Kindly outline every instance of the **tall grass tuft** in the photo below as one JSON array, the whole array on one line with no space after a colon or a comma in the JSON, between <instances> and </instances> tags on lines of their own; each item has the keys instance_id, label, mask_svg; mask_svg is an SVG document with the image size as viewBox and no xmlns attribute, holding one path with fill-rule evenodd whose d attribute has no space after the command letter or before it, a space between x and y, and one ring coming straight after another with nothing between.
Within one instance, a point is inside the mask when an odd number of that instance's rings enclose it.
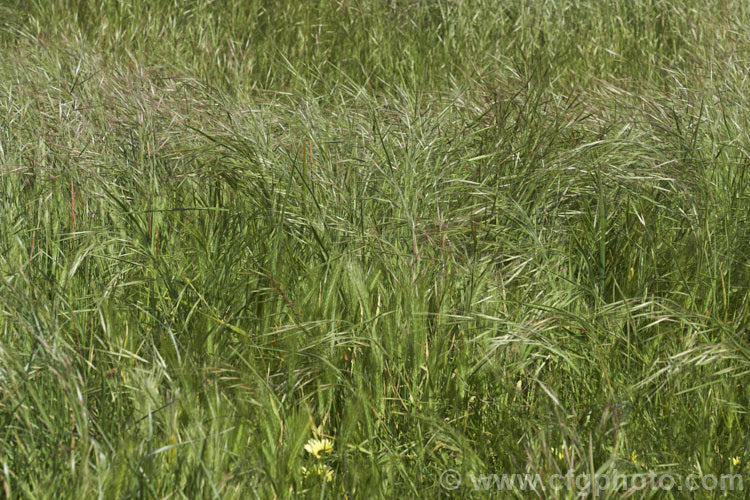
<instances>
[{"instance_id":1,"label":"tall grass tuft","mask_svg":"<svg viewBox=\"0 0 750 500\"><path fill-rule=\"evenodd\" d=\"M485 474L606 474L740 475L748 473L750 223L748 68L750 11L743 2L606 1L387 1L355 2L6 0L0 3L0 301L0 485L7 498L271 498L299 496L319 498L490 496L577 498L595 493L577 483L562 490L510 488L499 494L469 479ZM686 490L628 488L600 491L598 497L691 498ZM440 480L446 470L459 472L464 482L454 491ZM700 497L744 498L739 491L703 489ZM319 455L311 443L331 443Z\"/></svg>"}]
</instances>

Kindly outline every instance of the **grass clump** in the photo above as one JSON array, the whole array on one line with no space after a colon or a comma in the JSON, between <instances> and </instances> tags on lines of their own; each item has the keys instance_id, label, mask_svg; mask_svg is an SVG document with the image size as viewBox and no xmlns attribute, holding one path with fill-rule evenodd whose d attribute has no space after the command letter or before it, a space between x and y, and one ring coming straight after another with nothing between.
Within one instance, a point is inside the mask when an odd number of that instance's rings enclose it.
<instances>
[{"instance_id":1,"label":"grass clump","mask_svg":"<svg viewBox=\"0 0 750 500\"><path fill-rule=\"evenodd\" d=\"M564 498L596 494L585 484L550 490L554 474L671 474L676 478L747 474L750 266L747 73L750 11L740 2L445 2L143 2L10 0L0 10L0 280L0 481L5 496L14 498L291 497L493 496ZM687 490L631 487L596 492L599 497L688 498ZM482 474L536 474L545 485L500 487ZM740 491L702 486L702 496L742 498ZM461 475L461 484L445 483L445 471Z\"/></svg>"}]
</instances>

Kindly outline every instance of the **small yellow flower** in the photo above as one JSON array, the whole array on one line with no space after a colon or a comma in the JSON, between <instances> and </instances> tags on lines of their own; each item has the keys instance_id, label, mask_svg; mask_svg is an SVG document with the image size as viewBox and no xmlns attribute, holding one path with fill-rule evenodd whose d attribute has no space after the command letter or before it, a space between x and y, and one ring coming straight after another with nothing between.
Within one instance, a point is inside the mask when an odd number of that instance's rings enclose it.
<instances>
[{"instance_id":1,"label":"small yellow flower","mask_svg":"<svg viewBox=\"0 0 750 500\"><path fill-rule=\"evenodd\" d=\"M551 447L552 454L558 458L559 460L563 460L565 456L564 451L561 449L557 449L553 447L552 449Z\"/></svg>"},{"instance_id":2,"label":"small yellow flower","mask_svg":"<svg viewBox=\"0 0 750 500\"><path fill-rule=\"evenodd\" d=\"M303 466L301 469L303 478L307 478L313 476L319 476L324 478L326 482L330 482L334 479L335 471L331 468L326 465L316 464L314 467L308 468Z\"/></svg>"},{"instance_id":3,"label":"small yellow flower","mask_svg":"<svg viewBox=\"0 0 750 500\"><path fill-rule=\"evenodd\" d=\"M333 441L323 438L325 439L311 439L304 447L304 449L318 459L324 458L331 454L333 450Z\"/></svg>"},{"instance_id":4,"label":"small yellow flower","mask_svg":"<svg viewBox=\"0 0 750 500\"><path fill-rule=\"evenodd\" d=\"M324 475L326 482L332 482L334 478L335 472L332 468L326 466L325 469L325 473Z\"/></svg>"},{"instance_id":5,"label":"small yellow flower","mask_svg":"<svg viewBox=\"0 0 750 500\"><path fill-rule=\"evenodd\" d=\"M739 456L737 456L731 458L731 462L733 466L738 466L741 464L741 460Z\"/></svg>"},{"instance_id":6,"label":"small yellow flower","mask_svg":"<svg viewBox=\"0 0 750 500\"><path fill-rule=\"evenodd\" d=\"M636 451L632 451L631 456L630 458L633 463L637 463L638 459L638 457Z\"/></svg>"}]
</instances>

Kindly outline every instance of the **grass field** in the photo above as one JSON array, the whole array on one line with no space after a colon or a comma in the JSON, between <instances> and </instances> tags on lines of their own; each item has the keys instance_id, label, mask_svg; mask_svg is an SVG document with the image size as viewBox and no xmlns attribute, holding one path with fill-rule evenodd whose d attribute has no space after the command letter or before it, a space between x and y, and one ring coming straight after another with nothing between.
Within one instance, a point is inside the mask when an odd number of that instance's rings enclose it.
<instances>
[{"instance_id":1,"label":"grass field","mask_svg":"<svg viewBox=\"0 0 750 500\"><path fill-rule=\"evenodd\" d=\"M0 498L567 498L745 498L750 487L750 170L750 4L739 0L527 0L339 0L282 2L255 0L0 0ZM548 487L554 475L621 474L630 480L648 472L692 479L670 490L636 483L595 492L581 480L555 490ZM537 474L542 484L505 487L486 474ZM731 475L735 491L705 480Z\"/></svg>"}]
</instances>

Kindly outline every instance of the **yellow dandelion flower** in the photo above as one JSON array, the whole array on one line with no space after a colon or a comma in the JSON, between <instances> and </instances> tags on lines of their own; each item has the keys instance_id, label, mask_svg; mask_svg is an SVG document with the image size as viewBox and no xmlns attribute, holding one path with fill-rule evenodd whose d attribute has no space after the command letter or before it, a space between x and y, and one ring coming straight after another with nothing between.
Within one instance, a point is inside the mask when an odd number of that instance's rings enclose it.
<instances>
[{"instance_id":1,"label":"yellow dandelion flower","mask_svg":"<svg viewBox=\"0 0 750 500\"><path fill-rule=\"evenodd\" d=\"M325 439L311 439L303 448L317 459L325 458L333 452L333 441L323 438Z\"/></svg>"},{"instance_id":2,"label":"yellow dandelion flower","mask_svg":"<svg viewBox=\"0 0 750 500\"><path fill-rule=\"evenodd\" d=\"M731 458L731 462L733 466L739 466L741 462L741 460L739 456L737 456Z\"/></svg>"}]
</instances>

